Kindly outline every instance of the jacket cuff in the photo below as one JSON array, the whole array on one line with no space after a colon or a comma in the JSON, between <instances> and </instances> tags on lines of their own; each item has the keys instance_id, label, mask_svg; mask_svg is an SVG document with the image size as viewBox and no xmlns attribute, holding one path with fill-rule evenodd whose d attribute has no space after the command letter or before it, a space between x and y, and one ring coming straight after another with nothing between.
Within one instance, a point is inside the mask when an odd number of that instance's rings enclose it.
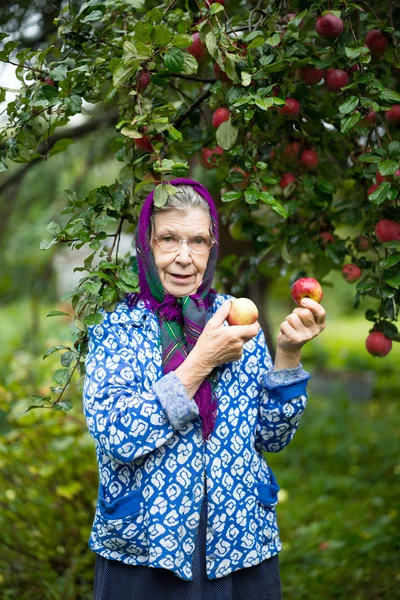
<instances>
[{"instance_id":1,"label":"jacket cuff","mask_svg":"<svg viewBox=\"0 0 400 600\"><path fill-rule=\"evenodd\" d=\"M297 367L287 369L271 370L265 373L263 377L263 385L269 392L269 396L275 400L286 401L290 400L305 394L308 380L312 377L308 372L304 370L301 363Z\"/></svg>"},{"instance_id":2,"label":"jacket cuff","mask_svg":"<svg viewBox=\"0 0 400 600\"><path fill-rule=\"evenodd\" d=\"M152 388L166 413L169 420L173 428L181 431L190 421L199 416L199 410L195 401L189 398L185 388L175 372L171 371L153 384Z\"/></svg>"}]
</instances>

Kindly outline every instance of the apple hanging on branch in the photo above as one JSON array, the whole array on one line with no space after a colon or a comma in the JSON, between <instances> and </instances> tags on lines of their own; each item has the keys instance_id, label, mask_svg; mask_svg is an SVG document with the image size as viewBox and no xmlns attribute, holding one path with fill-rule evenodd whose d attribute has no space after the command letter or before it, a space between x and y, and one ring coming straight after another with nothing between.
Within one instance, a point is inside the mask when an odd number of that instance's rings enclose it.
<instances>
[{"instance_id":1,"label":"apple hanging on branch","mask_svg":"<svg viewBox=\"0 0 400 600\"><path fill-rule=\"evenodd\" d=\"M322 287L316 279L310 277L308 278L300 278L293 284L291 292L292 297L295 303L299 306L301 306L301 300L304 298L309 298L316 301L316 302L320 303L323 297Z\"/></svg>"}]
</instances>

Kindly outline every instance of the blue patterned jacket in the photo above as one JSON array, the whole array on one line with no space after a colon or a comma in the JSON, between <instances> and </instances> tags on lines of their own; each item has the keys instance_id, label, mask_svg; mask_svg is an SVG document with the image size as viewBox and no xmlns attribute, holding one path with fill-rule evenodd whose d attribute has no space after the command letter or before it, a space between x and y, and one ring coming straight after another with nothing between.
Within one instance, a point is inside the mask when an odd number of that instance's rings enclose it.
<instances>
[{"instance_id":1,"label":"blue patterned jacket","mask_svg":"<svg viewBox=\"0 0 400 600\"><path fill-rule=\"evenodd\" d=\"M241 360L222 365L217 386L218 414L214 430L207 442L203 441L199 413L195 401L187 396L185 389L173 371L163 376L158 320L141 300L132 310L123 299L110 314L102 310L104 322L89 328L89 348L86 360L86 373L83 392L84 412L89 431L94 438L99 470L98 499L89 544L90 549L104 557L130 564L169 569L184 580L193 580L192 564L203 496L206 482L208 512L206 552L207 577L213 579L256 564L278 553L282 548L275 512L279 487L262 451L280 452L293 438L307 402L306 385L310 375L301 367L274 371L262 331L245 345ZM218 294L208 312L208 319L232 295Z\"/></svg>"}]
</instances>

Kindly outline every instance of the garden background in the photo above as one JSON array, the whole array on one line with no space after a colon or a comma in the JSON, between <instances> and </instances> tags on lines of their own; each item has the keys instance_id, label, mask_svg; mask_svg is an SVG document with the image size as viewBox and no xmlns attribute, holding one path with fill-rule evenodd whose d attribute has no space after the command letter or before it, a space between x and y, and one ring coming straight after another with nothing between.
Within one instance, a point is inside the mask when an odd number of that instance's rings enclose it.
<instances>
[{"instance_id":1,"label":"garden background","mask_svg":"<svg viewBox=\"0 0 400 600\"><path fill-rule=\"evenodd\" d=\"M66 223L60 215L65 205L64 189L73 190L78 198L86 198L91 190L114 184L123 165L115 159L115 126L104 120L93 132L85 119L75 122L75 128L83 128L72 145L30 165L22 175L9 180L21 167L11 164L9 173L0 174L0 340L0 587L3 600L88 600L92 598L94 555L87 546L95 508L98 480L93 440L88 434L82 410L82 377L73 380L68 390L68 411L49 407L27 410L32 404L32 396L46 397L54 384L53 376L59 365L59 356L54 352L43 358L48 348L70 344L75 331L72 303L61 296L73 289L82 274L72 270L86 259L79 250L56 243L46 250L40 248L50 222ZM336 261L321 278L324 294L322 303L327 312L327 329L303 348L302 365L312 376L308 388L309 402L294 439L282 453L267 455L280 485L277 513L283 547L280 557L283 597L288 600L323 599L382 600L400 598L399 480L400 386L398 342L386 357L376 359L366 351L365 340L372 325L364 316L365 310L377 308L381 299L363 295L358 308L354 308L355 285L344 281ZM262 271L266 284L260 293L256 280L239 289L255 300L274 341L281 323L294 307L290 292L296 270L284 250L281 264ZM29 45L44 43L53 34L55 13L43 9L44 3L19 2L25 12L3 15L4 22L19 40L25 36L27 17L37 41L22 40ZM204 169L196 154L189 157L189 176L202 182L219 202L228 172L223 168ZM217 276L216 287L221 292L232 290L230 253L248 252L252 237L231 241ZM134 227L128 226L120 243L127 261L133 252ZM334 233L343 238L356 235L357 225L342 223ZM229 220L226 205L221 210L222 224L228 232ZM1 85L10 87L5 78L11 75L3 69ZM67 315L45 316L57 310ZM342 188L333 197L343 195ZM113 225L106 224L109 234Z\"/></svg>"}]
</instances>

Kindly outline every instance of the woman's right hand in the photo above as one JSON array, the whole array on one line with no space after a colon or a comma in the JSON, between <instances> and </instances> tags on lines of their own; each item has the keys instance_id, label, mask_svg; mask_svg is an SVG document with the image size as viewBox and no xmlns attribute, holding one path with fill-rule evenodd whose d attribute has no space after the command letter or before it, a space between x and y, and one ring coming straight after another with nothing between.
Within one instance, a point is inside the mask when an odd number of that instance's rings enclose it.
<instances>
[{"instance_id":1,"label":"woman's right hand","mask_svg":"<svg viewBox=\"0 0 400 600\"><path fill-rule=\"evenodd\" d=\"M250 340L258 334L261 328L258 321L250 325L228 326L223 325L229 314L232 301L226 300L207 323L197 341L191 353L195 353L198 362L204 367L211 371L217 366L230 362L236 361L240 359L243 353L243 347L246 342Z\"/></svg>"}]
</instances>

